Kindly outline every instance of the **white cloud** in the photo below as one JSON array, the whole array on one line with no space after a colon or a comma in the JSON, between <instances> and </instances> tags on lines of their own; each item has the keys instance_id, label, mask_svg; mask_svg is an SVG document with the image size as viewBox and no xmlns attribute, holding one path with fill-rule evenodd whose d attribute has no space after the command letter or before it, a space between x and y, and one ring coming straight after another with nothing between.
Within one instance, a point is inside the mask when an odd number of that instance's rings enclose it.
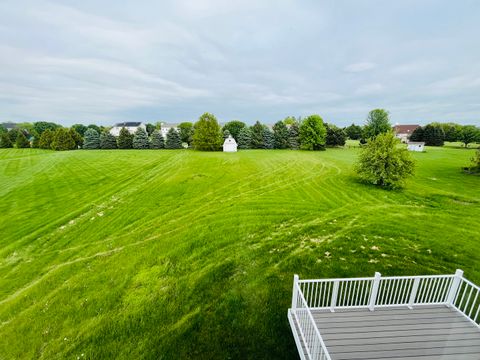
<instances>
[{"instance_id":1,"label":"white cloud","mask_svg":"<svg viewBox=\"0 0 480 360\"><path fill-rule=\"evenodd\" d=\"M377 67L377 65L376 63L368 62L358 62L360 63L355 63L347 65L344 69L344 71L349 72L362 72L373 69Z\"/></svg>"},{"instance_id":2,"label":"white cloud","mask_svg":"<svg viewBox=\"0 0 480 360\"><path fill-rule=\"evenodd\" d=\"M369 84L363 85L356 89L355 92L356 95L368 95L377 94L383 91L384 89L383 85L379 83L371 83L373 84Z\"/></svg>"}]
</instances>

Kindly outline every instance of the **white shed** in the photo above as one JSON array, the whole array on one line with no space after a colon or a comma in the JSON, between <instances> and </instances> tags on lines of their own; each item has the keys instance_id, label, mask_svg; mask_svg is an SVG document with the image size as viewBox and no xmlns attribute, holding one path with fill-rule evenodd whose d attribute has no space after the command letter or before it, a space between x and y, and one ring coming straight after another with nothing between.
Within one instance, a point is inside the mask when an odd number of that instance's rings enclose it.
<instances>
[{"instance_id":1,"label":"white shed","mask_svg":"<svg viewBox=\"0 0 480 360\"><path fill-rule=\"evenodd\" d=\"M230 135L225 140L223 146L223 151L226 152L237 152L237 144L234 138Z\"/></svg>"},{"instance_id":2,"label":"white shed","mask_svg":"<svg viewBox=\"0 0 480 360\"><path fill-rule=\"evenodd\" d=\"M409 151L423 152L424 150L425 143L423 142L408 142L408 143L407 147Z\"/></svg>"}]
</instances>

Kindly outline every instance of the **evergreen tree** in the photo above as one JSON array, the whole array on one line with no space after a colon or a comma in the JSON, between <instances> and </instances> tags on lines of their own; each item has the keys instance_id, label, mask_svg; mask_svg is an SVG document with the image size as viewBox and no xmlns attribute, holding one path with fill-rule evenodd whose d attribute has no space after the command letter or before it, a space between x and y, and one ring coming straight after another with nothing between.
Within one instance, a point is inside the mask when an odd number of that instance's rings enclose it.
<instances>
[{"instance_id":1,"label":"evergreen tree","mask_svg":"<svg viewBox=\"0 0 480 360\"><path fill-rule=\"evenodd\" d=\"M251 143L250 147L253 149L263 149L264 147L264 128L262 124L258 121L250 128L251 132Z\"/></svg>"},{"instance_id":2,"label":"evergreen tree","mask_svg":"<svg viewBox=\"0 0 480 360\"><path fill-rule=\"evenodd\" d=\"M239 131L237 143L238 149L250 149L251 147L251 130L247 127L245 126Z\"/></svg>"},{"instance_id":3,"label":"evergreen tree","mask_svg":"<svg viewBox=\"0 0 480 360\"><path fill-rule=\"evenodd\" d=\"M117 142L115 136L114 136L107 131L105 131L100 134L100 148L103 149L116 149L117 147Z\"/></svg>"},{"instance_id":4,"label":"evergreen tree","mask_svg":"<svg viewBox=\"0 0 480 360\"><path fill-rule=\"evenodd\" d=\"M70 133L68 129L62 128L58 128L54 133L53 140L51 144L51 149L59 151L72 150L76 148L75 142Z\"/></svg>"},{"instance_id":5,"label":"evergreen tree","mask_svg":"<svg viewBox=\"0 0 480 360\"><path fill-rule=\"evenodd\" d=\"M326 130L324 125L323 120L319 115L312 115L303 120L300 126L300 145L302 149L307 150L325 150L326 138Z\"/></svg>"},{"instance_id":6,"label":"evergreen tree","mask_svg":"<svg viewBox=\"0 0 480 360\"><path fill-rule=\"evenodd\" d=\"M170 128L167 134L166 139L165 148L168 149L181 149L183 148L181 140L179 134L174 128Z\"/></svg>"},{"instance_id":7,"label":"evergreen tree","mask_svg":"<svg viewBox=\"0 0 480 360\"><path fill-rule=\"evenodd\" d=\"M194 125L193 145L196 150L211 151L215 151L220 150L223 143L223 138L222 134L221 129L215 116L209 113L204 113Z\"/></svg>"},{"instance_id":8,"label":"evergreen tree","mask_svg":"<svg viewBox=\"0 0 480 360\"><path fill-rule=\"evenodd\" d=\"M382 109L375 109L370 111L367 117L367 121L364 130L365 138L368 139L376 137L378 134L385 133L391 131L391 126L389 118L389 114L386 110Z\"/></svg>"},{"instance_id":9,"label":"evergreen tree","mask_svg":"<svg viewBox=\"0 0 480 360\"><path fill-rule=\"evenodd\" d=\"M274 148L275 140L273 132L266 126L264 126L263 133L263 141L264 149L272 149Z\"/></svg>"},{"instance_id":10,"label":"evergreen tree","mask_svg":"<svg viewBox=\"0 0 480 360\"><path fill-rule=\"evenodd\" d=\"M159 130L155 130L152 134L151 139L151 148L154 149L164 149L165 147L165 142L163 137L160 131Z\"/></svg>"},{"instance_id":11,"label":"evergreen tree","mask_svg":"<svg viewBox=\"0 0 480 360\"><path fill-rule=\"evenodd\" d=\"M142 128L140 126L136 131L133 138L132 144L134 149L149 149L150 147L148 136L147 132Z\"/></svg>"},{"instance_id":12,"label":"evergreen tree","mask_svg":"<svg viewBox=\"0 0 480 360\"><path fill-rule=\"evenodd\" d=\"M12 148L13 146L13 145L7 133L8 132L4 132L0 133L0 148Z\"/></svg>"},{"instance_id":13,"label":"evergreen tree","mask_svg":"<svg viewBox=\"0 0 480 360\"><path fill-rule=\"evenodd\" d=\"M423 142L424 140L424 131L423 127L419 126L414 130L410 136L409 141L418 142Z\"/></svg>"},{"instance_id":14,"label":"evergreen tree","mask_svg":"<svg viewBox=\"0 0 480 360\"><path fill-rule=\"evenodd\" d=\"M429 124L424 127L424 137L425 145L430 146L443 146L444 144L444 134L443 129L439 126L431 124Z\"/></svg>"},{"instance_id":15,"label":"evergreen tree","mask_svg":"<svg viewBox=\"0 0 480 360\"><path fill-rule=\"evenodd\" d=\"M73 127L69 129L69 131L71 136L74 141L77 148L81 148L83 145L83 139L81 135L80 135Z\"/></svg>"},{"instance_id":16,"label":"evergreen tree","mask_svg":"<svg viewBox=\"0 0 480 360\"><path fill-rule=\"evenodd\" d=\"M84 134L84 138L83 149L99 149L100 147L100 136L98 132L94 129L92 128L88 128Z\"/></svg>"},{"instance_id":17,"label":"evergreen tree","mask_svg":"<svg viewBox=\"0 0 480 360\"><path fill-rule=\"evenodd\" d=\"M277 149L285 149L289 148L289 131L287 127L283 121L279 121L273 126L274 144L274 148Z\"/></svg>"},{"instance_id":18,"label":"evergreen tree","mask_svg":"<svg viewBox=\"0 0 480 360\"><path fill-rule=\"evenodd\" d=\"M329 146L344 146L346 142L346 135L343 129L340 128L332 124L327 124L326 127L327 132L326 135L326 145Z\"/></svg>"},{"instance_id":19,"label":"evergreen tree","mask_svg":"<svg viewBox=\"0 0 480 360\"><path fill-rule=\"evenodd\" d=\"M299 135L299 127L297 122L295 122L290 125L289 132L289 148L294 150L298 150L300 146Z\"/></svg>"},{"instance_id":20,"label":"evergreen tree","mask_svg":"<svg viewBox=\"0 0 480 360\"><path fill-rule=\"evenodd\" d=\"M17 135L15 143L17 149L18 148L28 148L30 147L30 143L27 138L21 130Z\"/></svg>"},{"instance_id":21,"label":"evergreen tree","mask_svg":"<svg viewBox=\"0 0 480 360\"><path fill-rule=\"evenodd\" d=\"M351 125L345 128L345 132L348 138L352 140L359 140L362 136L362 127L354 124L353 122Z\"/></svg>"},{"instance_id":22,"label":"evergreen tree","mask_svg":"<svg viewBox=\"0 0 480 360\"><path fill-rule=\"evenodd\" d=\"M123 126L119 133L119 136L117 140L117 145L119 149L131 149L133 146L132 141L133 143L133 135L129 133L129 131L124 127Z\"/></svg>"},{"instance_id":23,"label":"evergreen tree","mask_svg":"<svg viewBox=\"0 0 480 360\"><path fill-rule=\"evenodd\" d=\"M53 141L54 133L55 132L49 129L46 129L41 135L39 141L39 148L44 149L50 149L52 148L51 145Z\"/></svg>"}]
</instances>

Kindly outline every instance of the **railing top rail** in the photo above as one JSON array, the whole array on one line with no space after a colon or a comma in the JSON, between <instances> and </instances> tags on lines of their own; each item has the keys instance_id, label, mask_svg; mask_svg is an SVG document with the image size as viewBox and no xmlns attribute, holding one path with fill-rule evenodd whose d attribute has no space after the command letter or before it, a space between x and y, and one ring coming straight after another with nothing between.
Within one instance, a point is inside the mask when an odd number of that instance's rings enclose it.
<instances>
[{"instance_id":1,"label":"railing top rail","mask_svg":"<svg viewBox=\"0 0 480 360\"><path fill-rule=\"evenodd\" d=\"M300 287L296 283L297 290L301 298L301 299L305 306L305 308L310 319L314 325L315 333L319 340L322 347L324 353L327 359L331 359L330 355L319 331L314 319L307 302Z\"/></svg>"},{"instance_id":2,"label":"railing top rail","mask_svg":"<svg viewBox=\"0 0 480 360\"><path fill-rule=\"evenodd\" d=\"M477 290L480 291L480 286L477 285L473 283L469 280L464 277L462 277L462 280L467 283L467 284L471 286Z\"/></svg>"},{"instance_id":3,"label":"railing top rail","mask_svg":"<svg viewBox=\"0 0 480 360\"><path fill-rule=\"evenodd\" d=\"M374 280L374 277L361 277L357 278L334 278L312 279L299 279L299 283L323 282L344 281L363 281ZM455 274L447 274L443 275L425 275L403 276L383 276L380 278L384 280L401 279L408 279L439 278L450 278L455 277Z\"/></svg>"}]
</instances>

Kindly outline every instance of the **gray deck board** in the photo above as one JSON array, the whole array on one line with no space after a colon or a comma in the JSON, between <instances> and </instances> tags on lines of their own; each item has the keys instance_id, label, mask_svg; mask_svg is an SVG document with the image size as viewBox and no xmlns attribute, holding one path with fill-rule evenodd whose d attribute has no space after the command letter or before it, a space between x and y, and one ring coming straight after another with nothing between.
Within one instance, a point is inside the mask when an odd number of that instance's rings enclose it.
<instances>
[{"instance_id":1,"label":"gray deck board","mask_svg":"<svg viewBox=\"0 0 480 360\"><path fill-rule=\"evenodd\" d=\"M372 312L367 309L339 310L333 312L322 310L312 310L312 314L332 359L333 360L373 359L378 360L429 360L433 359L444 360L480 360L480 329L474 325L456 310L443 306L423 306L410 309L406 307L398 308L379 308Z\"/></svg>"}]
</instances>

